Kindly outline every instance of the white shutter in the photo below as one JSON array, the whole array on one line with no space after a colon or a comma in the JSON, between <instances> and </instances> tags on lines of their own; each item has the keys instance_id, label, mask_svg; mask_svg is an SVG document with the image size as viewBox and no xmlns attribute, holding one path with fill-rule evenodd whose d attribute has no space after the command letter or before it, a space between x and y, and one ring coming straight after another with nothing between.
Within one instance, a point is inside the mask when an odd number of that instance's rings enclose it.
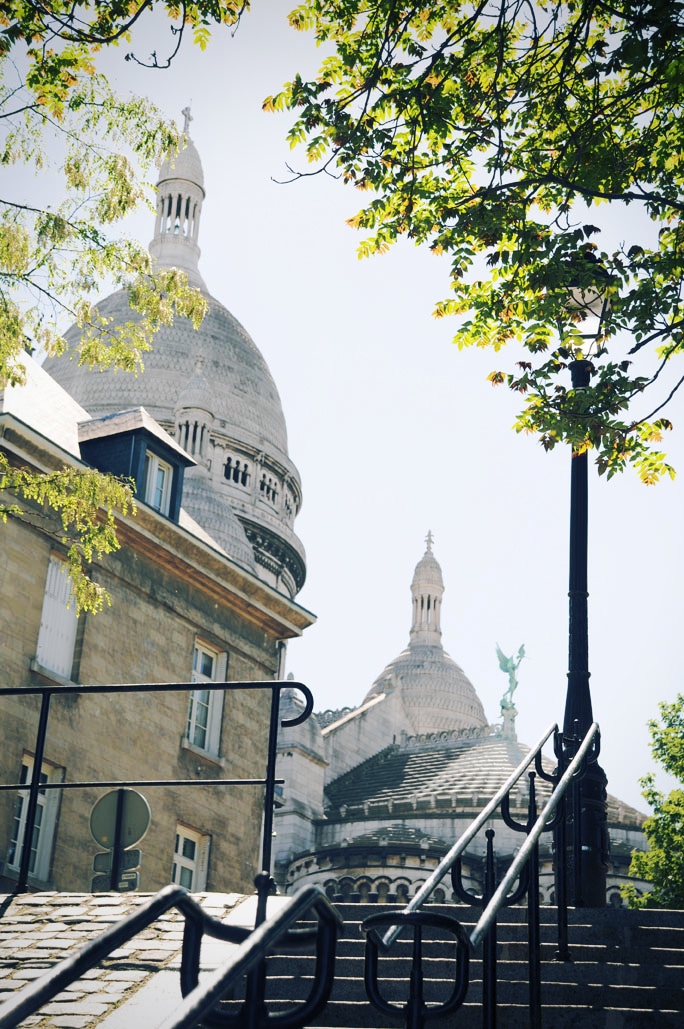
<instances>
[{"instance_id":1,"label":"white shutter","mask_svg":"<svg viewBox=\"0 0 684 1029\"><path fill-rule=\"evenodd\" d=\"M206 888L208 872L211 837L208 835L201 835L197 842L195 874L193 884L193 891L198 892L203 892Z\"/></svg>"},{"instance_id":2,"label":"white shutter","mask_svg":"<svg viewBox=\"0 0 684 1029\"><path fill-rule=\"evenodd\" d=\"M220 751L220 745L224 697L224 693L220 691L212 691L210 703L207 748L210 753L218 755ZM225 681L227 670L227 652L217 653L214 672L214 681L218 682Z\"/></svg>"},{"instance_id":3,"label":"white shutter","mask_svg":"<svg viewBox=\"0 0 684 1029\"><path fill-rule=\"evenodd\" d=\"M48 569L36 655L38 663L66 679L70 679L72 668L77 626L76 606L71 591L71 584L66 563L55 556L51 556Z\"/></svg>"}]
</instances>

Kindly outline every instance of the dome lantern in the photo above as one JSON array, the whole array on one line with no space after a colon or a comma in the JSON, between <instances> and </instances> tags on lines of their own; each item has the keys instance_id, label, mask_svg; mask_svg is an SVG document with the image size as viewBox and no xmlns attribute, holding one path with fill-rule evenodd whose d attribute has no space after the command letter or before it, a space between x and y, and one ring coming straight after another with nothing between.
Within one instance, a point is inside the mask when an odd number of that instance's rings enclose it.
<instances>
[{"instance_id":1,"label":"dome lantern","mask_svg":"<svg viewBox=\"0 0 684 1029\"><path fill-rule=\"evenodd\" d=\"M426 539L427 548L424 555L416 567L411 586L413 610L413 618L410 633L411 642L436 645L440 645L441 635L440 619L442 598L444 587L440 566L432 552L433 535L429 530Z\"/></svg>"},{"instance_id":2,"label":"dome lantern","mask_svg":"<svg viewBox=\"0 0 684 1029\"><path fill-rule=\"evenodd\" d=\"M185 119L181 148L162 163L157 184L157 209L154 237L149 247L150 254L157 265L164 268L176 267L185 272L191 285L207 290L197 264L201 253L198 243L199 226L203 200L205 196L203 171L199 154L188 134L191 115L187 106L182 112Z\"/></svg>"}]
</instances>

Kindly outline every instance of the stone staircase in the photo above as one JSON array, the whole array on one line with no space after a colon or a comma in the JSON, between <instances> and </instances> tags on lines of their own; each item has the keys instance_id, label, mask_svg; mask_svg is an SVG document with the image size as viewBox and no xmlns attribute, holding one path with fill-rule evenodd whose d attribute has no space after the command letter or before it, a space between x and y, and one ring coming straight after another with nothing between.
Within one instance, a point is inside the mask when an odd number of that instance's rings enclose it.
<instances>
[{"instance_id":1,"label":"stone staircase","mask_svg":"<svg viewBox=\"0 0 684 1029\"><path fill-rule=\"evenodd\" d=\"M634 911L607 908L570 910L570 962L555 961L556 943L555 908L542 908L542 1022L544 1029L646 1029L684 1025L684 912ZM381 1029L404 1024L401 1019L392 1020L376 1011L366 999L363 982L364 941L359 926L364 917L384 909L376 905L340 904L345 923L338 945L335 984L330 1002L312 1026ZM526 908L505 909L498 927L497 1026L501 1029L529 1029ZM304 954L286 958L271 957L269 1000L277 1010L280 1001L302 999L312 972L312 959ZM429 1001L444 1001L450 992L448 981L453 974L453 946L444 939L424 947L425 998ZM465 1003L457 1013L429 1024L451 1029L482 1029L482 976L480 947L470 962L470 984ZM385 998L401 1004L406 1000L410 943L401 938L389 954L380 956L380 970ZM474 909L461 906L430 905L429 909L457 916L468 929L474 924Z\"/></svg>"}]
</instances>

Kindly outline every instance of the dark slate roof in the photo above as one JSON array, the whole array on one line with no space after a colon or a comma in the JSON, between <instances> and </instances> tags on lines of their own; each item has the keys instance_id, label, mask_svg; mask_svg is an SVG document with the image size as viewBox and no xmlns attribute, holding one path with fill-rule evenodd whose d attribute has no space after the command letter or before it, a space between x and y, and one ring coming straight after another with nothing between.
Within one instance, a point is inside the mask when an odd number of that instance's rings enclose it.
<instances>
[{"instance_id":1,"label":"dark slate roof","mask_svg":"<svg viewBox=\"0 0 684 1029\"><path fill-rule=\"evenodd\" d=\"M392 824L360 835L342 842L335 842L333 849L338 849L342 846L364 848L368 847L399 846L430 850L436 849L445 853L451 845L441 838L430 835L423 830L414 828L403 824Z\"/></svg>"},{"instance_id":2,"label":"dark slate roof","mask_svg":"<svg viewBox=\"0 0 684 1029\"><path fill-rule=\"evenodd\" d=\"M482 806L508 777L528 750L513 740L494 735L450 739L446 744L429 743L408 747L392 745L329 784L325 792L331 809L327 813L331 818L343 807L347 809L390 801L394 804L428 802L441 796L456 808Z\"/></svg>"},{"instance_id":3,"label":"dark slate roof","mask_svg":"<svg viewBox=\"0 0 684 1029\"><path fill-rule=\"evenodd\" d=\"M386 811L395 815L423 810L462 811L480 810L495 793L529 752L529 748L514 739L492 734L467 734L460 738L455 734L445 741L427 740L406 745L393 744L334 780L326 787L327 819L344 820L352 817L381 816ZM609 795L608 802L609 823L637 826L643 822L644 815ZM527 806L528 783L526 774L519 782L512 806ZM548 795L549 785L537 780L538 795ZM545 759L544 766L549 772L553 769L553 762Z\"/></svg>"}]
</instances>

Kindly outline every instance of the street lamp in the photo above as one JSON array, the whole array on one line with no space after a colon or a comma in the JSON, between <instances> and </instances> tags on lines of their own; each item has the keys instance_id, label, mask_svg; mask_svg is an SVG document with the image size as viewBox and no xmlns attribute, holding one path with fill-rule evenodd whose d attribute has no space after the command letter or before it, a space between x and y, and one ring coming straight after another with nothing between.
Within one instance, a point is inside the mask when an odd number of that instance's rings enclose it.
<instances>
[{"instance_id":1,"label":"street lamp","mask_svg":"<svg viewBox=\"0 0 684 1029\"><path fill-rule=\"evenodd\" d=\"M588 501L588 459L586 450L579 452L572 451L571 468L569 575L569 646L567 690L563 729L563 748L567 764L572 759L593 721L588 654L587 575ZM606 905L606 880L608 852L606 774L595 759L590 760L582 777L575 782L568 818L569 902L577 907L597 907ZM607 310L607 298L593 288L578 295L573 292L572 305L580 321L588 317L599 318L596 333L582 334L582 338L594 340L599 337ZM569 363L573 391L582 390L589 386L594 368L590 361L582 357Z\"/></svg>"}]
</instances>

